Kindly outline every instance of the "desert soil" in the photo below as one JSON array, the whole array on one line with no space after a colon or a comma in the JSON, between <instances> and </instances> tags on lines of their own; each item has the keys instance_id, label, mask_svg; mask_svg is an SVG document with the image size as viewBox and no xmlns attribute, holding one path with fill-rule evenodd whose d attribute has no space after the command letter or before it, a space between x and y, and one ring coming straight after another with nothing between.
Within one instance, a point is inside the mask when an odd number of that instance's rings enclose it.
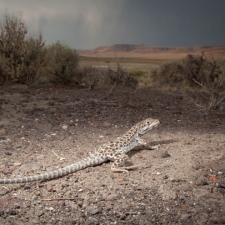
<instances>
[{"instance_id":1,"label":"desert soil","mask_svg":"<svg viewBox=\"0 0 225 225\"><path fill-rule=\"evenodd\" d=\"M17 177L42 173L63 167L74 163L84 158L97 147L120 136L136 123L148 117L157 118L162 122L159 126L145 135L144 139L151 144L160 144L159 149L151 150L131 151L128 164L140 165L138 169L132 171L128 174L110 172L110 162L94 167L90 167L72 174L50 181L16 184L0 185L0 224L22 225L45 224L158 224L225 224L225 114L221 112L211 112L207 114L199 111L186 101L180 93L145 89L139 89L135 94L131 94L129 89L118 87L108 96L108 89L101 89L89 91L75 87L67 87L48 85L37 85L32 87L20 86L3 87L0 92L0 177Z\"/></svg>"}]
</instances>

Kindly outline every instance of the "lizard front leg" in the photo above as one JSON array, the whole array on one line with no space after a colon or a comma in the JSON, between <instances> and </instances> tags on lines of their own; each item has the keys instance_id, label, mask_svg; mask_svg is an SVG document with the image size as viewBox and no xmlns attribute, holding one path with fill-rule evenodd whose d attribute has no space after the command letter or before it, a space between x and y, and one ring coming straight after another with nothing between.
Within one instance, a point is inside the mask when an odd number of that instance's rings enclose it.
<instances>
[{"instance_id":1,"label":"lizard front leg","mask_svg":"<svg viewBox=\"0 0 225 225\"><path fill-rule=\"evenodd\" d=\"M159 145L154 145L152 146L148 144L147 143L146 141L139 137L136 138L138 145L139 143L139 148L138 149L141 147L143 147L147 149L147 150L151 150L158 149L160 145L158 144Z\"/></svg>"}]
</instances>

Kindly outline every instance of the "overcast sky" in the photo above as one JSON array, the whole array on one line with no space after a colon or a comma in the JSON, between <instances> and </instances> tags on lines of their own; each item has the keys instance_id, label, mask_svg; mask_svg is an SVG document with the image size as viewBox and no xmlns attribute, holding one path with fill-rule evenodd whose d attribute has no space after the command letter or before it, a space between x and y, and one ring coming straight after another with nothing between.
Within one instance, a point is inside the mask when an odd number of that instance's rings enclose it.
<instances>
[{"instance_id":1,"label":"overcast sky","mask_svg":"<svg viewBox=\"0 0 225 225\"><path fill-rule=\"evenodd\" d=\"M96 47L117 44L143 44L153 46L182 46L205 45L225 45L225 0L0 0L0 21L4 18L5 13L22 12L24 21L28 25L29 31L34 31L41 30L46 43L49 44L59 41L77 49L92 49Z\"/></svg>"}]
</instances>

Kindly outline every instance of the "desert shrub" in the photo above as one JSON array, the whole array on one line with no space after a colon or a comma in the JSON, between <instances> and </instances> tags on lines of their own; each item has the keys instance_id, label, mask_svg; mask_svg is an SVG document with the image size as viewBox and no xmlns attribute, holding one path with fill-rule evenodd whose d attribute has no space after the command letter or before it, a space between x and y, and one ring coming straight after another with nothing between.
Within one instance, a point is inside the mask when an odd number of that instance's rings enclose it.
<instances>
[{"instance_id":1,"label":"desert shrub","mask_svg":"<svg viewBox=\"0 0 225 225\"><path fill-rule=\"evenodd\" d=\"M77 79L81 79L79 77L80 75L78 71L78 66L79 58L78 54L76 50L72 49L67 46L58 42L51 45L47 48L47 52L45 62L46 60L47 70L50 75L51 75L53 83L54 82L65 84L68 84L73 81Z\"/></svg>"},{"instance_id":2,"label":"desert shrub","mask_svg":"<svg viewBox=\"0 0 225 225\"><path fill-rule=\"evenodd\" d=\"M119 62L115 62L117 63L117 67L116 70L114 70L108 67L107 71L106 72L106 76L108 77L109 81L112 86L109 92L111 93L116 86L117 85L121 85L130 87L135 90L138 88L139 84L139 82L137 78L133 76L132 76L127 72L124 69L120 64Z\"/></svg>"},{"instance_id":3,"label":"desert shrub","mask_svg":"<svg viewBox=\"0 0 225 225\"><path fill-rule=\"evenodd\" d=\"M0 56L0 85L2 85L7 82L8 78L7 72L5 67L4 69L4 65L5 65L2 58Z\"/></svg>"},{"instance_id":4,"label":"desert shrub","mask_svg":"<svg viewBox=\"0 0 225 225\"><path fill-rule=\"evenodd\" d=\"M224 70L220 64L213 58L208 60L203 54L197 58L200 60L194 60L193 61L193 57L187 56L189 57L185 59L189 62L185 64L184 71L185 78L188 80L191 85L198 85L200 92L196 95L195 93L195 98L192 97L191 99L195 104L197 106L201 109L208 111L212 109L218 109L224 110L225 92L225 74ZM197 68L196 73L191 72L187 67L192 59L195 68Z\"/></svg>"},{"instance_id":5,"label":"desert shrub","mask_svg":"<svg viewBox=\"0 0 225 225\"><path fill-rule=\"evenodd\" d=\"M196 83L192 81L195 81L193 80L201 81L204 75L203 72L206 61L203 55L187 55L183 60L183 72L185 81L187 81L188 82L190 86L196 85Z\"/></svg>"},{"instance_id":6,"label":"desert shrub","mask_svg":"<svg viewBox=\"0 0 225 225\"><path fill-rule=\"evenodd\" d=\"M136 77L132 76L129 74L125 77L125 81L124 85L133 89L136 91L139 86L139 79Z\"/></svg>"},{"instance_id":7,"label":"desert shrub","mask_svg":"<svg viewBox=\"0 0 225 225\"><path fill-rule=\"evenodd\" d=\"M182 70L182 62L180 61L169 61L164 63L159 67L153 69L151 73L152 73L152 78L153 82L157 83L158 85L179 84L183 81Z\"/></svg>"},{"instance_id":8,"label":"desert shrub","mask_svg":"<svg viewBox=\"0 0 225 225\"><path fill-rule=\"evenodd\" d=\"M0 54L1 62L3 66L4 70L3 72L4 76L2 80L7 81L5 80L20 83L30 84L34 82L37 78L39 74L39 70L43 62L43 58L45 53L44 48L45 44L40 33L37 38L28 34L28 30L25 24L22 20L22 16L20 15L18 16L6 14L5 18L0 24Z\"/></svg>"},{"instance_id":9,"label":"desert shrub","mask_svg":"<svg viewBox=\"0 0 225 225\"><path fill-rule=\"evenodd\" d=\"M36 81L39 77L40 76L40 72L42 69L44 65L44 59L46 52L44 48L44 44L41 33L38 38L29 37L24 44L24 57L21 58L21 63L18 69L19 74L20 74L18 82L27 84L31 84Z\"/></svg>"},{"instance_id":10,"label":"desert shrub","mask_svg":"<svg viewBox=\"0 0 225 225\"><path fill-rule=\"evenodd\" d=\"M85 82L85 86L87 86L89 90L93 90L94 89L98 86L99 86L103 85L105 81L104 80L104 72L103 70L92 66L87 66L89 67L84 67L82 71L82 80L84 84Z\"/></svg>"},{"instance_id":11,"label":"desert shrub","mask_svg":"<svg viewBox=\"0 0 225 225\"><path fill-rule=\"evenodd\" d=\"M219 64L219 62L213 58L207 58L203 53L200 55L187 55L182 61L182 73L184 81L190 85L191 87L196 86L197 86L202 89L210 89L214 87L219 88L221 80L224 75L223 74L223 66Z\"/></svg>"},{"instance_id":12,"label":"desert shrub","mask_svg":"<svg viewBox=\"0 0 225 225\"><path fill-rule=\"evenodd\" d=\"M156 84L168 86L174 85L178 84L180 89L190 93L189 94L185 94L197 107L207 111L213 109L222 108L225 100L225 65L224 60L216 60L213 58L207 58L203 53L200 55L188 55L180 61L176 61L168 62L163 64L158 68L152 71L152 76L153 80Z\"/></svg>"},{"instance_id":13,"label":"desert shrub","mask_svg":"<svg viewBox=\"0 0 225 225\"><path fill-rule=\"evenodd\" d=\"M138 76L138 80L139 84L138 85L143 88L146 88L156 86L154 81L154 83L153 84L153 80L151 71L146 71L145 74L139 77Z\"/></svg>"}]
</instances>

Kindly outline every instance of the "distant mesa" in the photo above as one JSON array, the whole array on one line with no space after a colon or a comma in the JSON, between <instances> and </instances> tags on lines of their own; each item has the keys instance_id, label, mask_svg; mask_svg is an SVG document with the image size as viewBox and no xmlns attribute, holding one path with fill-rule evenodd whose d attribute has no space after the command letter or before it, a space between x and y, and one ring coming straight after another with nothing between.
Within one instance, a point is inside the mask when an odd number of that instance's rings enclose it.
<instances>
[{"instance_id":1,"label":"distant mesa","mask_svg":"<svg viewBox=\"0 0 225 225\"><path fill-rule=\"evenodd\" d=\"M203 51L206 55L215 56L225 56L225 46L197 46L181 47L177 47L173 46L171 47L149 46L141 44L140 45L122 44L114 44L116 45L108 46L103 46L90 50L79 50L79 54L82 56L91 57L115 57L115 56L119 57L140 58L144 58L149 59L154 58L169 59L174 58L174 59L183 57L187 55L188 54L201 54Z\"/></svg>"}]
</instances>

